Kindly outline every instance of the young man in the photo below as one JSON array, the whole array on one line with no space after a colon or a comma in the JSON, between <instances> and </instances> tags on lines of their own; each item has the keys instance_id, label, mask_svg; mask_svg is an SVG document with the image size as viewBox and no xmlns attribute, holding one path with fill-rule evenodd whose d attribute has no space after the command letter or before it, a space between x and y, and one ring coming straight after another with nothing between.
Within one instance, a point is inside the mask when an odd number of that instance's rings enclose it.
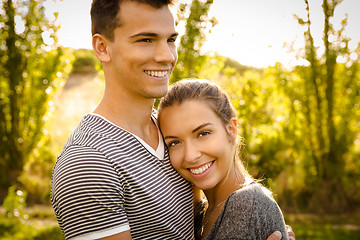
<instances>
[{"instance_id":1,"label":"young man","mask_svg":"<svg viewBox=\"0 0 360 240\"><path fill-rule=\"evenodd\" d=\"M175 41L178 35L175 30L173 16L169 9L170 0L94 0L91 8L93 43L93 50L102 63L105 77L105 91L102 100L93 113L85 115L66 143L54 167L52 181L51 201L59 224L66 239L193 239L193 200L191 185L180 176L171 166L168 153L155 122L156 113L153 109L154 98L162 97L168 90L168 81L177 59Z\"/></svg>"}]
</instances>

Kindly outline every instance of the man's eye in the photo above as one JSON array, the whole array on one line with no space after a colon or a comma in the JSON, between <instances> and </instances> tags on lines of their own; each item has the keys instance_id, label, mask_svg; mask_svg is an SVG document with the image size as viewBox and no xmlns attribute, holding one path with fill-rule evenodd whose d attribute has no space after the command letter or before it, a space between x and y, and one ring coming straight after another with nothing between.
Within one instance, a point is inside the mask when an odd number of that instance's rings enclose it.
<instances>
[{"instance_id":1,"label":"man's eye","mask_svg":"<svg viewBox=\"0 0 360 240\"><path fill-rule=\"evenodd\" d=\"M169 37L168 42L175 42L176 40L176 38L170 38Z\"/></svg>"},{"instance_id":2,"label":"man's eye","mask_svg":"<svg viewBox=\"0 0 360 240\"><path fill-rule=\"evenodd\" d=\"M148 38L144 38L146 39L141 39L137 41L139 42L151 43L152 40Z\"/></svg>"}]
</instances>

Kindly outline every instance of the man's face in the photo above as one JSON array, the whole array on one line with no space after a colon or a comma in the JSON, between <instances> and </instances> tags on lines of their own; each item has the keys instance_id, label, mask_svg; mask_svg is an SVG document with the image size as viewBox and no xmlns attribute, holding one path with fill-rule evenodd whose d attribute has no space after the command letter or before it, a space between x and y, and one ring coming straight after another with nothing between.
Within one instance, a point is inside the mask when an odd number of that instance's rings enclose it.
<instances>
[{"instance_id":1,"label":"man's face","mask_svg":"<svg viewBox=\"0 0 360 240\"><path fill-rule=\"evenodd\" d=\"M110 61L113 77L121 88L133 97L142 98L154 98L161 97L167 92L169 79L177 59L177 55L175 43L178 34L175 30L173 16L167 6L157 9L145 4L132 1L124 1L120 7L120 26L114 30L114 40L107 45L110 56Z\"/></svg>"}]
</instances>

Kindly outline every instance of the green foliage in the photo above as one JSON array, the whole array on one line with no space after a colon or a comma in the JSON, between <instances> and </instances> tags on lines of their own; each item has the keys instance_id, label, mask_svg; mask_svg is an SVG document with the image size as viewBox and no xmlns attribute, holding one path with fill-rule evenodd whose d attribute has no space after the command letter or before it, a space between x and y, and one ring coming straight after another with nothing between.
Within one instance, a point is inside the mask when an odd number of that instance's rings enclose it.
<instances>
[{"instance_id":1,"label":"green foliage","mask_svg":"<svg viewBox=\"0 0 360 240\"><path fill-rule=\"evenodd\" d=\"M36 240L47 240L45 239L52 240L62 240L66 239L64 238L62 233L59 227L50 227L41 231L37 234L35 235L33 239Z\"/></svg>"},{"instance_id":2,"label":"green foliage","mask_svg":"<svg viewBox=\"0 0 360 240\"><path fill-rule=\"evenodd\" d=\"M177 64L172 74L170 82L172 83L184 78L198 77L205 63L206 57L201 53L201 49L206 39L206 35L217 22L215 18L209 18L208 13L213 2L213 0L193 0L191 4L181 4L179 10L177 26L185 22L185 33L181 37L178 49L178 59Z\"/></svg>"},{"instance_id":3,"label":"green foliage","mask_svg":"<svg viewBox=\"0 0 360 240\"><path fill-rule=\"evenodd\" d=\"M360 49L350 50L348 44L349 39L344 35L347 19L342 20L342 28L336 31L332 27L330 20L339 1L324 3L323 5L325 17L324 30L324 54L318 54L310 30L311 20L302 19L298 22L306 26L303 58L309 62L307 66L297 66L290 70L279 64L263 70L253 69L243 69L241 65L220 56L207 56L207 62L199 76L215 80L230 96L238 117L239 132L246 142L242 155L251 175L261 180L276 193L278 201L283 208L293 211L331 212L340 213L357 209L360 202L360 193L356 190L360 185L359 174L360 160L360 80L359 63Z\"/></svg>"},{"instance_id":4,"label":"green foliage","mask_svg":"<svg viewBox=\"0 0 360 240\"><path fill-rule=\"evenodd\" d=\"M262 72L262 70L257 68L243 65L236 61L230 58L226 58L222 72L223 71L226 69L232 69L236 70L236 72L241 74L242 73L250 70L254 72Z\"/></svg>"},{"instance_id":5,"label":"green foliage","mask_svg":"<svg viewBox=\"0 0 360 240\"><path fill-rule=\"evenodd\" d=\"M24 166L23 171L19 177L19 181L20 181L24 189L26 189L28 196L27 200L28 204L50 204L50 187L52 170L56 157L53 152L52 147L51 140L46 136L44 136L38 146L29 157L26 162Z\"/></svg>"},{"instance_id":6,"label":"green foliage","mask_svg":"<svg viewBox=\"0 0 360 240\"><path fill-rule=\"evenodd\" d=\"M5 210L5 216L9 221L10 222L16 222L24 220L28 217L24 213L24 208L26 205L26 199L27 193L18 189L16 189L16 186L11 186L8 191L8 194L4 201L3 206Z\"/></svg>"},{"instance_id":7,"label":"green foliage","mask_svg":"<svg viewBox=\"0 0 360 240\"><path fill-rule=\"evenodd\" d=\"M18 178L28 157L37 146L43 135L43 125L49 117L48 113L53 109L51 98L54 94L56 89L62 81L62 73L67 62L61 48L56 45L57 41L56 32L58 28L54 21L46 20L43 4L44 0L15 1L7 0L2 2L0 16L0 64L0 153L0 200L9 186L18 182Z\"/></svg>"},{"instance_id":8,"label":"green foliage","mask_svg":"<svg viewBox=\"0 0 360 240\"><path fill-rule=\"evenodd\" d=\"M181 3L179 7L176 25L179 26L184 25L185 33L181 36L178 48L178 60L170 79L170 83L173 83L181 79L199 77L204 68L208 58L206 55L201 53L201 48L206 40L206 34L211 31L211 28L216 25L217 21L215 18L209 18L208 13L213 2L213 0L193 0L191 4L185 3ZM157 109L160 99L155 99L154 108Z\"/></svg>"},{"instance_id":9,"label":"green foliage","mask_svg":"<svg viewBox=\"0 0 360 240\"><path fill-rule=\"evenodd\" d=\"M0 240L33 240L37 239L46 240L63 240L64 238L62 233L55 219L53 211L50 207L39 207L25 208L25 202L26 194L20 192L14 187L10 187L8 195L4 203L5 213L0 215Z\"/></svg>"},{"instance_id":10,"label":"green foliage","mask_svg":"<svg viewBox=\"0 0 360 240\"><path fill-rule=\"evenodd\" d=\"M267 179L276 179L286 166L279 161L285 161L286 149L282 147L280 143L284 141L282 124L286 115L286 102L283 95L274 93L276 89L275 79L260 72L254 72L250 70L242 73L235 72L228 75L222 75L221 80L217 81L219 85L226 90L230 97L233 105L237 113L238 118L239 134L244 139L245 145L244 151L242 154L244 161L246 162L251 174L256 178L261 179L265 179L265 183L268 185ZM274 157L279 157L278 161L274 161Z\"/></svg>"},{"instance_id":11,"label":"green foliage","mask_svg":"<svg viewBox=\"0 0 360 240\"><path fill-rule=\"evenodd\" d=\"M100 62L95 55L93 51L94 50L86 49L78 49L74 50L74 57L75 59L73 63L72 62L73 67L72 72L75 73L84 73L95 72L96 70L96 66L101 64L100 63Z\"/></svg>"},{"instance_id":12,"label":"green foliage","mask_svg":"<svg viewBox=\"0 0 360 240\"><path fill-rule=\"evenodd\" d=\"M64 240L63 234L58 226L37 226L30 223L10 223L5 220L0 220L0 240Z\"/></svg>"},{"instance_id":13,"label":"green foliage","mask_svg":"<svg viewBox=\"0 0 360 240\"><path fill-rule=\"evenodd\" d=\"M348 209L349 200L351 196L345 190L344 181L346 174L347 155L358 137L357 134L360 130L358 125L360 117L357 107L359 100L359 63L350 57L352 53L348 46L349 39L343 34L347 21L343 19L341 30L335 31L330 20L333 16L335 8L342 1L329 1L323 0L324 19L323 42L325 50L324 54L319 54L315 46L311 31L311 25L308 2L306 0L308 16L300 21L307 29L304 34L306 38L304 56L310 66L299 66L289 73L277 68L273 71L280 80L278 86L285 93L292 104L289 117L295 121L288 124L289 130L288 135L293 139L302 164L308 170L303 172L303 180L306 185L301 187L307 195L312 195L309 199L309 207L320 210L341 212ZM313 204L320 201L322 204ZM359 54L358 48L355 53ZM332 201L328 201L331 197Z\"/></svg>"}]
</instances>

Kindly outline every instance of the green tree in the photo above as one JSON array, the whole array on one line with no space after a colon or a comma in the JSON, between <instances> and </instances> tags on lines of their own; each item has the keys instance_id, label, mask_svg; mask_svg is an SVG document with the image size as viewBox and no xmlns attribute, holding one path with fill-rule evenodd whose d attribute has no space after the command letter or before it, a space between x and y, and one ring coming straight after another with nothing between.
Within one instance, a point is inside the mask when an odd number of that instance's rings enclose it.
<instances>
[{"instance_id":1,"label":"green tree","mask_svg":"<svg viewBox=\"0 0 360 240\"><path fill-rule=\"evenodd\" d=\"M73 53L75 58L72 64L73 68L72 69L72 73L87 73L96 72L96 66L98 65L102 66L100 62L95 55L93 51L94 50L86 49L75 49Z\"/></svg>"},{"instance_id":2,"label":"green tree","mask_svg":"<svg viewBox=\"0 0 360 240\"><path fill-rule=\"evenodd\" d=\"M344 35L344 30L347 24L347 19L343 19L341 29L335 30L330 20L334 15L335 8L343 1L337 0L324 0L322 5L324 16L323 43L324 53L320 54L316 48L311 30L311 20L309 2L305 0L307 15L306 19L298 18L298 23L306 27L304 34L305 40L304 57L310 65L296 67L293 73L286 74L280 69L274 70L280 80L279 85L287 95L292 105L290 113L294 122L288 124L289 129L293 129L288 136L294 138L296 143L294 146L300 154L304 170L302 178L305 182L301 195L307 197L307 205L314 209L339 212L347 209L351 196L346 190L344 182L347 174L345 170L349 153L359 132L359 89L360 85L358 68L359 62L353 56L359 53L358 49L353 52L349 49L348 44L350 39Z\"/></svg>"},{"instance_id":3,"label":"green tree","mask_svg":"<svg viewBox=\"0 0 360 240\"><path fill-rule=\"evenodd\" d=\"M206 63L205 68L200 74L214 73L213 69L221 69L217 76L219 84L229 93L238 114L240 135L244 138L243 156L251 174L258 179L265 179L264 183L272 188L277 195L280 205L292 210L327 212L341 212L354 209L360 203L360 194L357 190L360 185L359 174L360 164L359 160L360 150L359 138L360 126L360 93L359 48L349 49L349 39L345 34L347 19L342 20L340 28L335 30L332 19L336 8L341 2L326 0L322 3L324 18L322 53L316 45L311 28L309 3L305 0L307 16L303 19L298 17L298 22L305 27L305 40L302 58L308 61L307 65L294 67L291 71L278 64L263 71L250 70L244 71L233 63L216 58L214 63Z\"/></svg>"},{"instance_id":4,"label":"green tree","mask_svg":"<svg viewBox=\"0 0 360 240\"><path fill-rule=\"evenodd\" d=\"M193 0L191 4L182 3L179 8L177 24L178 26L185 22L185 31L180 40L180 44L178 48L178 61L171 78L170 82L173 83L183 78L198 77L206 61L206 56L201 53L201 49L206 39L206 35L217 22L215 18L210 18L208 14L211 6L213 4L213 0Z\"/></svg>"},{"instance_id":5,"label":"green tree","mask_svg":"<svg viewBox=\"0 0 360 240\"><path fill-rule=\"evenodd\" d=\"M272 74L267 71L262 72L258 69L255 70L250 68L245 71L234 71L234 68L228 67L217 82L229 95L232 101L233 106L237 113L238 121L239 133L245 145L242 149L241 154L250 172L255 178L264 180L263 183L271 187L270 180L275 181L279 174L286 169L288 162L285 156L287 149L282 143L286 141L284 135L284 126L283 124L288 112L288 102L285 95L277 91L276 80Z\"/></svg>"},{"instance_id":6,"label":"green tree","mask_svg":"<svg viewBox=\"0 0 360 240\"><path fill-rule=\"evenodd\" d=\"M51 106L51 98L60 80L62 68L63 56L62 49L58 47L56 34L58 27L55 22L46 18L43 5L44 0L5 0L0 3L0 116L0 194L2 198L9 186L18 183L18 179L27 158L37 146L43 135L43 125L47 118L47 113Z\"/></svg>"}]
</instances>

